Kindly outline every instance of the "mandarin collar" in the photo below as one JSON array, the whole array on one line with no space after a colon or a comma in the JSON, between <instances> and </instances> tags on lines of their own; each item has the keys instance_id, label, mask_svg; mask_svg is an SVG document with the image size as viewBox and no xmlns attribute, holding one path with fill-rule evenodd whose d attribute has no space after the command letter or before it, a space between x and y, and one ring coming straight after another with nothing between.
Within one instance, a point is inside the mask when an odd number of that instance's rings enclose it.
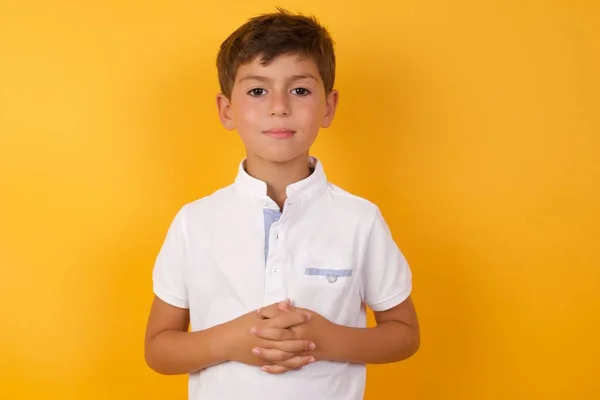
<instances>
[{"instance_id":1,"label":"mandarin collar","mask_svg":"<svg viewBox=\"0 0 600 400\"><path fill-rule=\"evenodd\" d=\"M325 190L327 186L327 179L322 164L316 157L309 156L309 164L313 171L310 176L302 180L287 186L286 191L287 197L285 209L303 207L310 203L322 194ZM235 190L248 200L254 202L261 204L263 208L280 209L277 205L267 194L267 186L265 182L251 176L245 171L246 159L240 162L234 184Z\"/></svg>"}]
</instances>

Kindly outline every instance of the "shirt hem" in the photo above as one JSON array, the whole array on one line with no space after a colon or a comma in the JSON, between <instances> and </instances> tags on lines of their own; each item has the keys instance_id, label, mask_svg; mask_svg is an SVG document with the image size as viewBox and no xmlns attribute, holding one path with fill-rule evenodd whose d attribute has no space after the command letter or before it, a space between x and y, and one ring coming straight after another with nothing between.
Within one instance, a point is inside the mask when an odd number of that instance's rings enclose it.
<instances>
[{"instance_id":1,"label":"shirt hem","mask_svg":"<svg viewBox=\"0 0 600 400\"><path fill-rule=\"evenodd\" d=\"M154 294L162 300L167 303L175 307L187 309L189 305L188 301L182 299L155 285L154 288Z\"/></svg>"},{"instance_id":2,"label":"shirt hem","mask_svg":"<svg viewBox=\"0 0 600 400\"><path fill-rule=\"evenodd\" d=\"M390 298L386 300L368 305L374 311L379 312L388 310L400 304L408 298L410 294L412 289L412 285L410 285L397 294Z\"/></svg>"}]
</instances>

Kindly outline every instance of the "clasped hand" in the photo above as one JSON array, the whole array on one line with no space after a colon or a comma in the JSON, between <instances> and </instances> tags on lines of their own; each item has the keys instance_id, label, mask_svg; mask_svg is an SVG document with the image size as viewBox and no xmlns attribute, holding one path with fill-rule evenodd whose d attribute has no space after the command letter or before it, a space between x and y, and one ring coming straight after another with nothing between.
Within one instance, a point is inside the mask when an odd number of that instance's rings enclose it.
<instances>
[{"instance_id":1,"label":"clasped hand","mask_svg":"<svg viewBox=\"0 0 600 400\"><path fill-rule=\"evenodd\" d=\"M261 366L264 371L273 374L279 374L293 370L297 370L316 361L318 354L315 350L320 340L320 336L330 322L318 314L308 310L293 307L287 299L286 301L265 307L247 315L252 317L250 330L251 340L251 350L256 358L252 364Z\"/></svg>"}]
</instances>

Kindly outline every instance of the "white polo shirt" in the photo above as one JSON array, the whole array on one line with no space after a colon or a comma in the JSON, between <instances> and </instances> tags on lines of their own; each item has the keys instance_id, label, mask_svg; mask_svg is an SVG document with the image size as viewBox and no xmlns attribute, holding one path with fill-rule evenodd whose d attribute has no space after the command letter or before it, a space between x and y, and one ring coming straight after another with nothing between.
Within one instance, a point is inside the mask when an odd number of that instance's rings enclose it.
<instances>
[{"instance_id":1,"label":"white polo shirt","mask_svg":"<svg viewBox=\"0 0 600 400\"><path fill-rule=\"evenodd\" d=\"M308 178L287 187L287 199L282 214L274 201L268 197L266 184L248 175L242 161L234 183L206 197L183 206L173 220L157 258L153 273L154 293L169 304L190 310L191 330L198 331L229 321L258 308L290 298L295 306L314 310L334 323L354 327L366 327L365 304L376 311L387 310L404 301L411 293L411 272L403 255L395 243L377 206L366 200L351 194L328 182L321 163L316 158L310 157L314 171ZM363 398L367 366L357 364L319 361L300 370L272 376L256 367L234 362L226 362L189 375L189 400L257 400L274 399L297 400L358 400Z\"/></svg>"}]
</instances>

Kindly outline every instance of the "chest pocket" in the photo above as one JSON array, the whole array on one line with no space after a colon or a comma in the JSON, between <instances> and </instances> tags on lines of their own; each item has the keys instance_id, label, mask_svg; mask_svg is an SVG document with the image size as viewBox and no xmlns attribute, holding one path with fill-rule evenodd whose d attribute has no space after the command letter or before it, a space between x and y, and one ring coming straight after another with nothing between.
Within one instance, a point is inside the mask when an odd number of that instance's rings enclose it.
<instances>
[{"instance_id":1,"label":"chest pocket","mask_svg":"<svg viewBox=\"0 0 600 400\"><path fill-rule=\"evenodd\" d=\"M353 273L353 269L336 269L322 268L307 267L305 270L305 276L325 277L328 283L332 284L337 282L339 277L343 279L351 277ZM315 279L313 278L307 278L310 279ZM321 278L315 278L318 279L323 279Z\"/></svg>"},{"instance_id":2,"label":"chest pocket","mask_svg":"<svg viewBox=\"0 0 600 400\"><path fill-rule=\"evenodd\" d=\"M332 254L331 249L319 251L312 249L311 253L307 252L294 259L294 268L293 280L289 286L292 302L299 307L307 308L321 314L331 321L340 324L356 324L354 312L360 308L361 301L359 288L360 274L351 258L345 258L337 254Z\"/></svg>"},{"instance_id":3,"label":"chest pocket","mask_svg":"<svg viewBox=\"0 0 600 400\"><path fill-rule=\"evenodd\" d=\"M295 266L296 273L301 282L308 287L319 288L334 291L338 288L348 287L357 277L352 264L349 260L345 260L339 256L329 254L325 255L316 255L310 256L306 254L299 259ZM321 254L327 254L325 249Z\"/></svg>"}]
</instances>

